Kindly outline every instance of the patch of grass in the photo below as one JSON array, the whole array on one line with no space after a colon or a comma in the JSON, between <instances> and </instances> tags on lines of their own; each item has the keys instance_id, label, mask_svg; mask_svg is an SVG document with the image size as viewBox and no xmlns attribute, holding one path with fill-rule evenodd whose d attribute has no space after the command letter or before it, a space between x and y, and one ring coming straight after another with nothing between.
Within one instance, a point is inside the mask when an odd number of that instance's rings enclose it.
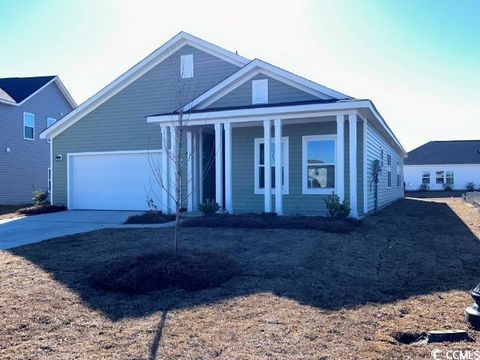
<instances>
[{"instance_id":1,"label":"patch of grass","mask_svg":"<svg viewBox=\"0 0 480 360\"><path fill-rule=\"evenodd\" d=\"M187 219L182 222L182 227L198 227L221 228L235 228L258 229L290 229L319 230L331 233L340 233L345 234L351 232L359 226L362 222L352 219L338 219L315 216L277 216L272 213L265 213L263 214L249 214L227 215L217 214L213 215Z\"/></svg>"},{"instance_id":2,"label":"patch of grass","mask_svg":"<svg viewBox=\"0 0 480 360\"><path fill-rule=\"evenodd\" d=\"M162 214L161 212L149 211L142 214L130 216L125 222L125 224L160 224L170 222L175 220L175 215Z\"/></svg>"},{"instance_id":3,"label":"patch of grass","mask_svg":"<svg viewBox=\"0 0 480 360\"><path fill-rule=\"evenodd\" d=\"M219 286L240 273L240 268L234 259L224 254L195 252L182 252L174 256L172 252L158 252L156 253L130 257L106 264L104 268L100 268L90 279L93 285L107 291L118 292L129 294L138 294L161 290L170 287L178 287L190 292Z\"/></svg>"},{"instance_id":4,"label":"patch of grass","mask_svg":"<svg viewBox=\"0 0 480 360\"><path fill-rule=\"evenodd\" d=\"M44 214L58 212L65 211L68 209L64 206L50 205L35 205L29 207L18 209L17 213L21 215L30 216Z\"/></svg>"}]
</instances>

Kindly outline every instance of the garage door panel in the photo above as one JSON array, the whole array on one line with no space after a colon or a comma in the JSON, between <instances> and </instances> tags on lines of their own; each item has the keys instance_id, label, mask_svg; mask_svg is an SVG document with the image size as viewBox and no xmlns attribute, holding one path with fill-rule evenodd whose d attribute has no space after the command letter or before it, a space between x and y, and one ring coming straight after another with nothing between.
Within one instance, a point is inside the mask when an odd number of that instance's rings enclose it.
<instances>
[{"instance_id":1,"label":"garage door panel","mask_svg":"<svg viewBox=\"0 0 480 360\"><path fill-rule=\"evenodd\" d=\"M109 154L72 155L69 160L70 178L69 182L70 192L69 208L74 209L124 210L148 210L147 199L152 197L159 206L161 190L155 179L151 164L153 162L157 168L160 153L131 153Z\"/></svg>"}]
</instances>

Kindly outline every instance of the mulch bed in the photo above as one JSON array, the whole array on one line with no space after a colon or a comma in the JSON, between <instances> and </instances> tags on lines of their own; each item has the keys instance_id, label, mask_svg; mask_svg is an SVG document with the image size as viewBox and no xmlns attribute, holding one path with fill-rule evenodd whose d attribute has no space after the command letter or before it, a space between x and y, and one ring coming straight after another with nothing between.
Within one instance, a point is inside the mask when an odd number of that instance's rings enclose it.
<instances>
[{"instance_id":1,"label":"mulch bed","mask_svg":"<svg viewBox=\"0 0 480 360\"><path fill-rule=\"evenodd\" d=\"M170 222L175 220L175 215L169 215L160 213L162 212L149 211L139 215L130 216L125 222L125 224L160 224Z\"/></svg>"},{"instance_id":2,"label":"mulch bed","mask_svg":"<svg viewBox=\"0 0 480 360\"><path fill-rule=\"evenodd\" d=\"M20 209L16 212L20 215L30 216L44 214L58 212L65 211L68 209L64 206L50 205L39 206L41 205L36 205L32 206Z\"/></svg>"},{"instance_id":3,"label":"mulch bed","mask_svg":"<svg viewBox=\"0 0 480 360\"><path fill-rule=\"evenodd\" d=\"M197 227L220 228L235 228L258 229L293 229L318 230L333 233L349 233L355 230L362 222L352 219L336 219L317 216L277 216L274 214L246 214L226 215L214 214L216 215L204 216L195 218L187 219L182 222L182 227Z\"/></svg>"}]
</instances>

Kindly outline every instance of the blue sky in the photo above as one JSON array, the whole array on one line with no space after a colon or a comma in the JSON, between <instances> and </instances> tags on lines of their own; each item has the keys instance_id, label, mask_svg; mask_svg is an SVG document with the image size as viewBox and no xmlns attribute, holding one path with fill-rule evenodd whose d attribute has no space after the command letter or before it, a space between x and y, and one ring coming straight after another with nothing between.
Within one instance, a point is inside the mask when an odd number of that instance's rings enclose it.
<instances>
[{"instance_id":1,"label":"blue sky","mask_svg":"<svg viewBox=\"0 0 480 360\"><path fill-rule=\"evenodd\" d=\"M0 51L0 77L58 74L78 103L82 102L177 33L183 30L251 58L259 58L355 97L372 99L407 150L433 139L480 139L480 0L448 1L444 0L430 1L245 1L234 3L227 1L146 1L94 0L72 1L50 0L36 1L30 0L16 1L0 0L0 32L3 36Z\"/></svg>"}]
</instances>

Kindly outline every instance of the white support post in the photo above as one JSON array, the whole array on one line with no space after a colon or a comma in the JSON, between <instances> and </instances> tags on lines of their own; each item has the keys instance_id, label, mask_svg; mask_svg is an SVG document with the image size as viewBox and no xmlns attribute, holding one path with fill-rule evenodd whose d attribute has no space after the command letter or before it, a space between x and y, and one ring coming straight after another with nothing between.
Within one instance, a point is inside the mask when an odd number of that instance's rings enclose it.
<instances>
[{"instance_id":1,"label":"white support post","mask_svg":"<svg viewBox=\"0 0 480 360\"><path fill-rule=\"evenodd\" d=\"M336 180L337 194L341 202L343 202L345 195L345 176L344 153L345 148L344 133L344 128L345 120L344 115L338 115L336 119L337 123L337 138L336 161Z\"/></svg>"},{"instance_id":2,"label":"white support post","mask_svg":"<svg viewBox=\"0 0 480 360\"><path fill-rule=\"evenodd\" d=\"M225 131L225 208L228 213L233 213L232 198L232 131L230 123L225 123L224 127Z\"/></svg>"},{"instance_id":3,"label":"white support post","mask_svg":"<svg viewBox=\"0 0 480 360\"><path fill-rule=\"evenodd\" d=\"M365 216L368 212L368 177L367 170L368 172L367 155L367 135L368 123L366 118L364 119L363 120L363 186L364 202L363 206L364 208L364 214Z\"/></svg>"},{"instance_id":4,"label":"white support post","mask_svg":"<svg viewBox=\"0 0 480 360\"><path fill-rule=\"evenodd\" d=\"M198 149L198 133L194 131L193 136L193 148L192 146L193 152L193 209L194 211L198 210L198 201L199 195L198 197L199 189L199 184L198 180L199 176L198 171L198 158L199 154Z\"/></svg>"},{"instance_id":5,"label":"white support post","mask_svg":"<svg viewBox=\"0 0 480 360\"><path fill-rule=\"evenodd\" d=\"M176 212L177 192L177 163L178 159L177 138L176 126L170 126L170 160L169 158L170 166L170 179L169 183L170 191L170 210L173 214Z\"/></svg>"},{"instance_id":6,"label":"white support post","mask_svg":"<svg viewBox=\"0 0 480 360\"><path fill-rule=\"evenodd\" d=\"M204 129L200 128L199 137L199 188L199 204L204 202L204 180L205 176L204 172L204 168L203 141L203 130Z\"/></svg>"},{"instance_id":7,"label":"white support post","mask_svg":"<svg viewBox=\"0 0 480 360\"><path fill-rule=\"evenodd\" d=\"M216 188L215 195L216 193L215 200L223 210L224 207L223 196L223 133L222 129L224 124L218 123L215 126L215 184Z\"/></svg>"},{"instance_id":8,"label":"white support post","mask_svg":"<svg viewBox=\"0 0 480 360\"><path fill-rule=\"evenodd\" d=\"M282 187L282 154L281 150L282 146L282 125L280 119L275 119L274 121L275 135L274 133L275 155L275 210L278 215L283 215L283 210Z\"/></svg>"},{"instance_id":9,"label":"white support post","mask_svg":"<svg viewBox=\"0 0 480 360\"><path fill-rule=\"evenodd\" d=\"M169 166L168 157L169 153L167 131L167 127L161 127L162 145L161 171L160 177L162 190L161 199L162 197L162 212L166 214L170 212L169 203L169 176L168 178L169 170Z\"/></svg>"},{"instance_id":10,"label":"white support post","mask_svg":"<svg viewBox=\"0 0 480 360\"><path fill-rule=\"evenodd\" d=\"M192 138L192 132L187 131L186 135L187 149L187 177L186 182L187 180L187 211L192 213L193 209L193 199L194 177L193 163Z\"/></svg>"},{"instance_id":11,"label":"white support post","mask_svg":"<svg viewBox=\"0 0 480 360\"><path fill-rule=\"evenodd\" d=\"M264 136L264 192L265 190L264 199L264 210L267 214L272 211L272 206L271 202L272 198L271 191L271 138L271 120L263 120Z\"/></svg>"},{"instance_id":12,"label":"white support post","mask_svg":"<svg viewBox=\"0 0 480 360\"><path fill-rule=\"evenodd\" d=\"M350 193L350 198L351 216L358 219L357 200L357 116L358 115L354 114L349 116L349 145L350 153L349 151L350 187L349 185Z\"/></svg>"}]
</instances>

